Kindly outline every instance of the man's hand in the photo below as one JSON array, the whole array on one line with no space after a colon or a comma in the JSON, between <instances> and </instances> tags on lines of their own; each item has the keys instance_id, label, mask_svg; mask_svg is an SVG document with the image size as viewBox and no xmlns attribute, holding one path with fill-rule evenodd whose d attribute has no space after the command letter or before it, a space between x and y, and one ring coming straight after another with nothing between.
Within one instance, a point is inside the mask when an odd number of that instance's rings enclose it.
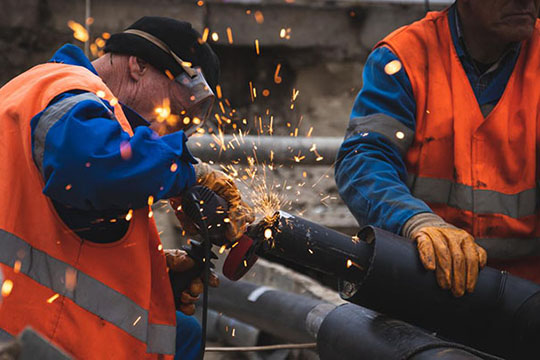
<instances>
[{"instance_id":1,"label":"man's hand","mask_svg":"<svg viewBox=\"0 0 540 360\"><path fill-rule=\"evenodd\" d=\"M242 201L240 192L234 182L234 179L221 171L215 170L205 163L200 163L195 166L197 179L197 183L208 188L213 191L227 202L228 206L228 224L225 235L228 240L232 242L240 238L247 228L247 224L252 223L255 219L254 213L251 207ZM180 205L181 203L181 198L174 198L169 201L175 212L185 231L190 234L196 233L196 229L192 222L182 213Z\"/></svg>"},{"instance_id":2,"label":"man's hand","mask_svg":"<svg viewBox=\"0 0 540 360\"><path fill-rule=\"evenodd\" d=\"M200 276L191 280L189 288L182 292L180 299L181 304L178 310L187 315L193 315L195 311L195 302L199 299L199 295L203 293L203 282ZM170 271L178 272L180 273L185 272L192 268L195 264L195 262L185 251L177 249L165 249L164 251L167 265ZM219 285L219 279L215 274L211 272L209 278L209 286L216 287Z\"/></svg>"},{"instance_id":3,"label":"man's hand","mask_svg":"<svg viewBox=\"0 0 540 360\"><path fill-rule=\"evenodd\" d=\"M485 266L487 261L487 255L485 250L476 244L472 236L465 231L451 226L445 227L428 226L421 228L412 234L412 238L416 241L421 261L426 269L435 271L438 284L444 289L451 289L454 296L459 297L465 294L465 289L469 292L473 292L476 284L479 270Z\"/></svg>"}]
</instances>

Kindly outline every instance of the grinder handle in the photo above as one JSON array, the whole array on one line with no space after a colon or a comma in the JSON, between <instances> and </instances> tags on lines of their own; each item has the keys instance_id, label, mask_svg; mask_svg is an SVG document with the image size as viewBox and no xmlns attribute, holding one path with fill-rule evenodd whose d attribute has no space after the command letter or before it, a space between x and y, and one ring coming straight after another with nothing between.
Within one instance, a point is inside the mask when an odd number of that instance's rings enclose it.
<instances>
[{"instance_id":1,"label":"grinder handle","mask_svg":"<svg viewBox=\"0 0 540 360\"><path fill-rule=\"evenodd\" d=\"M169 275L175 301L175 305L177 309L181 304L180 300L182 292L188 289L192 281L203 273L204 267L204 249L202 244L196 241L192 240L190 244L181 248L187 252L187 253L195 262L194 266L189 270L182 272L169 271ZM210 268L215 268L214 264L212 263L212 259L217 259L217 257L212 251L210 254Z\"/></svg>"}]
</instances>

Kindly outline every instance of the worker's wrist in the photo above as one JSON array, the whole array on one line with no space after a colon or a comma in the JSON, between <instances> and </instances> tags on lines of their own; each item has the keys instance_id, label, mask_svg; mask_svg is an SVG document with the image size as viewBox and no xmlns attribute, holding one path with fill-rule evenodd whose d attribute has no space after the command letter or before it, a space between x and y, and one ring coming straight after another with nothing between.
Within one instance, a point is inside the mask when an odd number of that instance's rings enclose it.
<instances>
[{"instance_id":1,"label":"worker's wrist","mask_svg":"<svg viewBox=\"0 0 540 360\"><path fill-rule=\"evenodd\" d=\"M204 177L213 171L213 170L209 164L205 162L203 162L198 159L196 160L200 161L196 164L194 164L195 173L196 179L200 179Z\"/></svg>"},{"instance_id":2,"label":"worker's wrist","mask_svg":"<svg viewBox=\"0 0 540 360\"><path fill-rule=\"evenodd\" d=\"M454 227L446 222L439 216L433 213L427 212L423 213L417 214L412 217L406 222L402 228L401 234L405 237L410 238L422 228L427 227Z\"/></svg>"}]
</instances>

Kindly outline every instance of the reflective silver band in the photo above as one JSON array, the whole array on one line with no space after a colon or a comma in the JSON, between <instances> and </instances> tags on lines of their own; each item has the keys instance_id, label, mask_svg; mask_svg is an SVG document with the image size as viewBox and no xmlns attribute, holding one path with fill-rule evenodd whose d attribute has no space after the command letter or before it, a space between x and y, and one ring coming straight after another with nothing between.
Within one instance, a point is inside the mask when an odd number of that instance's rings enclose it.
<instances>
[{"instance_id":1,"label":"reflective silver band","mask_svg":"<svg viewBox=\"0 0 540 360\"><path fill-rule=\"evenodd\" d=\"M414 140L414 131L410 129L405 125L399 121L383 113L378 113L370 115L351 119L345 137L347 139L354 135L365 133L375 132L384 136L394 145L398 148L403 157L407 152Z\"/></svg>"},{"instance_id":2,"label":"reflective silver band","mask_svg":"<svg viewBox=\"0 0 540 360\"><path fill-rule=\"evenodd\" d=\"M95 94L88 92L86 92L81 94L72 96L62 100L50 106L43 112L33 133L33 157L41 173L43 174L43 160L46 136L51 127L73 108L76 105L80 102L87 100L96 101L103 103L101 99ZM111 113L112 119L115 115Z\"/></svg>"},{"instance_id":3,"label":"reflective silver band","mask_svg":"<svg viewBox=\"0 0 540 360\"><path fill-rule=\"evenodd\" d=\"M45 253L33 247L18 237L0 228L0 262L12 268L18 259L21 263L20 273L24 274L33 280L59 294L67 297L82 308L118 327L137 339L147 344L147 352L166 354L174 354L176 330L175 326L148 323L148 311L138 305L126 296L107 286L101 282L75 269L68 264L52 257ZM66 288L67 274L76 279L73 289Z\"/></svg>"},{"instance_id":4,"label":"reflective silver band","mask_svg":"<svg viewBox=\"0 0 540 360\"><path fill-rule=\"evenodd\" d=\"M478 214L500 214L515 218L519 218L536 214L537 209L537 203L536 199L538 192L537 187L525 190L516 194L506 194L492 190L476 189L470 186L453 182L449 180L432 178L419 177L409 174L408 185L413 196L425 201L438 204L445 204L451 207L463 210L471 211Z\"/></svg>"},{"instance_id":5,"label":"reflective silver band","mask_svg":"<svg viewBox=\"0 0 540 360\"><path fill-rule=\"evenodd\" d=\"M173 326L157 324L150 323L148 326L147 351L148 353L169 354L175 354L176 334L176 328Z\"/></svg>"},{"instance_id":6,"label":"reflective silver band","mask_svg":"<svg viewBox=\"0 0 540 360\"><path fill-rule=\"evenodd\" d=\"M488 258L499 259L509 259L530 256L540 256L540 238L485 238L487 239L479 238L474 239L479 245L485 249L488 255Z\"/></svg>"}]
</instances>

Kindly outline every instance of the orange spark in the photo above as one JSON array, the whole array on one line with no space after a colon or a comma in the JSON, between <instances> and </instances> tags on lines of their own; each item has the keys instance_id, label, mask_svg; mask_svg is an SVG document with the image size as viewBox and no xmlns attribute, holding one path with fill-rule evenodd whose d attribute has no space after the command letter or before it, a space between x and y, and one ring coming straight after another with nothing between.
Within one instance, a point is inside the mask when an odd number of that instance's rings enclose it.
<instances>
[{"instance_id":1,"label":"orange spark","mask_svg":"<svg viewBox=\"0 0 540 360\"><path fill-rule=\"evenodd\" d=\"M1 293L2 297L6 297L9 296L12 291L13 287L13 283L11 280L7 279L2 283Z\"/></svg>"},{"instance_id":2,"label":"orange spark","mask_svg":"<svg viewBox=\"0 0 540 360\"><path fill-rule=\"evenodd\" d=\"M229 44L233 44L233 40L232 29L229 27L227 27L226 30Z\"/></svg>"},{"instance_id":3,"label":"orange spark","mask_svg":"<svg viewBox=\"0 0 540 360\"><path fill-rule=\"evenodd\" d=\"M259 55L260 55L260 52L259 41L257 38L255 41L256 54Z\"/></svg>"},{"instance_id":4,"label":"orange spark","mask_svg":"<svg viewBox=\"0 0 540 360\"><path fill-rule=\"evenodd\" d=\"M220 99L222 98L222 90L220 85L218 85L220 84L216 85L216 94L219 100Z\"/></svg>"},{"instance_id":5,"label":"orange spark","mask_svg":"<svg viewBox=\"0 0 540 360\"><path fill-rule=\"evenodd\" d=\"M13 270L15 273L19 273L21 268L22 263L21 262L20 260L16 260L14 263Z\"/></svg>"},{"instance_id":6,"label":"orange spark","mask_svg":"<svg viewBox=\"0 0 540 360\"><path fill-rule=\"evenodd\" d=\"M384 69L387 74L389 75L393 75L397 73L402 69L402 65L400 61L398 60L394 60L386 64Z\"/></svg>"},{"instance_id":7,"label":"orange spark","mask_svg":"<svg viewBox=\"0 0 540 360\"><path fill-rule=\"evenodd\" d=\"M202 43L208 42L207 41L209 34L209 28L204 28L201 41L202 41Z\"/></svg>"},{"instance_id":8,"label":"orange spark","mask_svg":"<svg viewBox=\"0 0 540 360\"><path fill-rule=\"evenodd\" d=\"M274 75L274 81L276 84L280 84L282 82L282 78L279 75L280 70L281 68L281 64L277 64L276 69Z\"/></svg>"},{"instance_id":9,"label":"orange spark","mask_svg":"<svg viewBox=\"0 0 540 360\"><path fill-rule=\"evenodd\" d=\"M258 24L262 24L264 21L264 17L261 11L257 10L254 14L255 19Z\"/></svg>"},{"instance_id":10,"label":"orange spark","mask_svg":"<svg viewBox=\"0 0 540 360\"><path fill-rule=\"evenodd\" d=\"M77 282L77 271L73 268L68 268L66 269L65 274L65 286L68 291L72 291L75 289Z\"/></svg>"},{"instance_id":11,"label":"orange spark","mask_svg":"<svg viewBox=\"0 0 540 360\"><path fill-rule=\"evenodd\" d=\"M51 304L53 302L57 299L58 299L60 295L57 293L55 294L46 300L47 302L47 303Z\"/></svg>"},{"instance_id":12,"label":"orange spark","mask_svg":"<svg viewBox=\"0 0 540 360\"><path fill-rule=\"evenodd\" d=\"M127 141L123 141L120 145L120 154L123 160L129 160L132 156L132 151L130 143Z\"/></svg>"},{"instance_id":13,"label":"orange spark","mask_svg":"<svg viewBox=\"0 0 540 360\"><path fill-rule=\"evenodd\" d=\"M69 20L67 24L68 24L69 28L73 31L73 37L78 40L82 42L85 42L89 40L89 36L84 26L72 20Z\"/></svg>"},{"instance_id":14,"label":"orange spark","mask_svg":"<svg viewBox=\"0 0 540 360\"><path fill-rule=\"evenodd\" d=\"M127 214L126 213L125 219L126 221L130 221L132 219L133 215L133 210L131 209L130 208Z\"/></svg>"},{"instance_id":15,"label":"orange spark","mask_svg":"<svg viewBox=\"0 0 540 360\"><path fill-rule=\"evenodd\" d=\"M226 246L227 245L222 245L219 250L219 254L223 254L224 250L225 252Z\"/></svg>"},{"instance_id":16,"label":"orange spark","mask_svg":"<svg viewBox=\"0 0 540 360\"><path fill-rule=\"evenodd\" d=\"M170 80L174 80L174 76L173 75L170 71L171 70L166 69L165 72L165 73Z\"/></svg>"}]
</instances>

